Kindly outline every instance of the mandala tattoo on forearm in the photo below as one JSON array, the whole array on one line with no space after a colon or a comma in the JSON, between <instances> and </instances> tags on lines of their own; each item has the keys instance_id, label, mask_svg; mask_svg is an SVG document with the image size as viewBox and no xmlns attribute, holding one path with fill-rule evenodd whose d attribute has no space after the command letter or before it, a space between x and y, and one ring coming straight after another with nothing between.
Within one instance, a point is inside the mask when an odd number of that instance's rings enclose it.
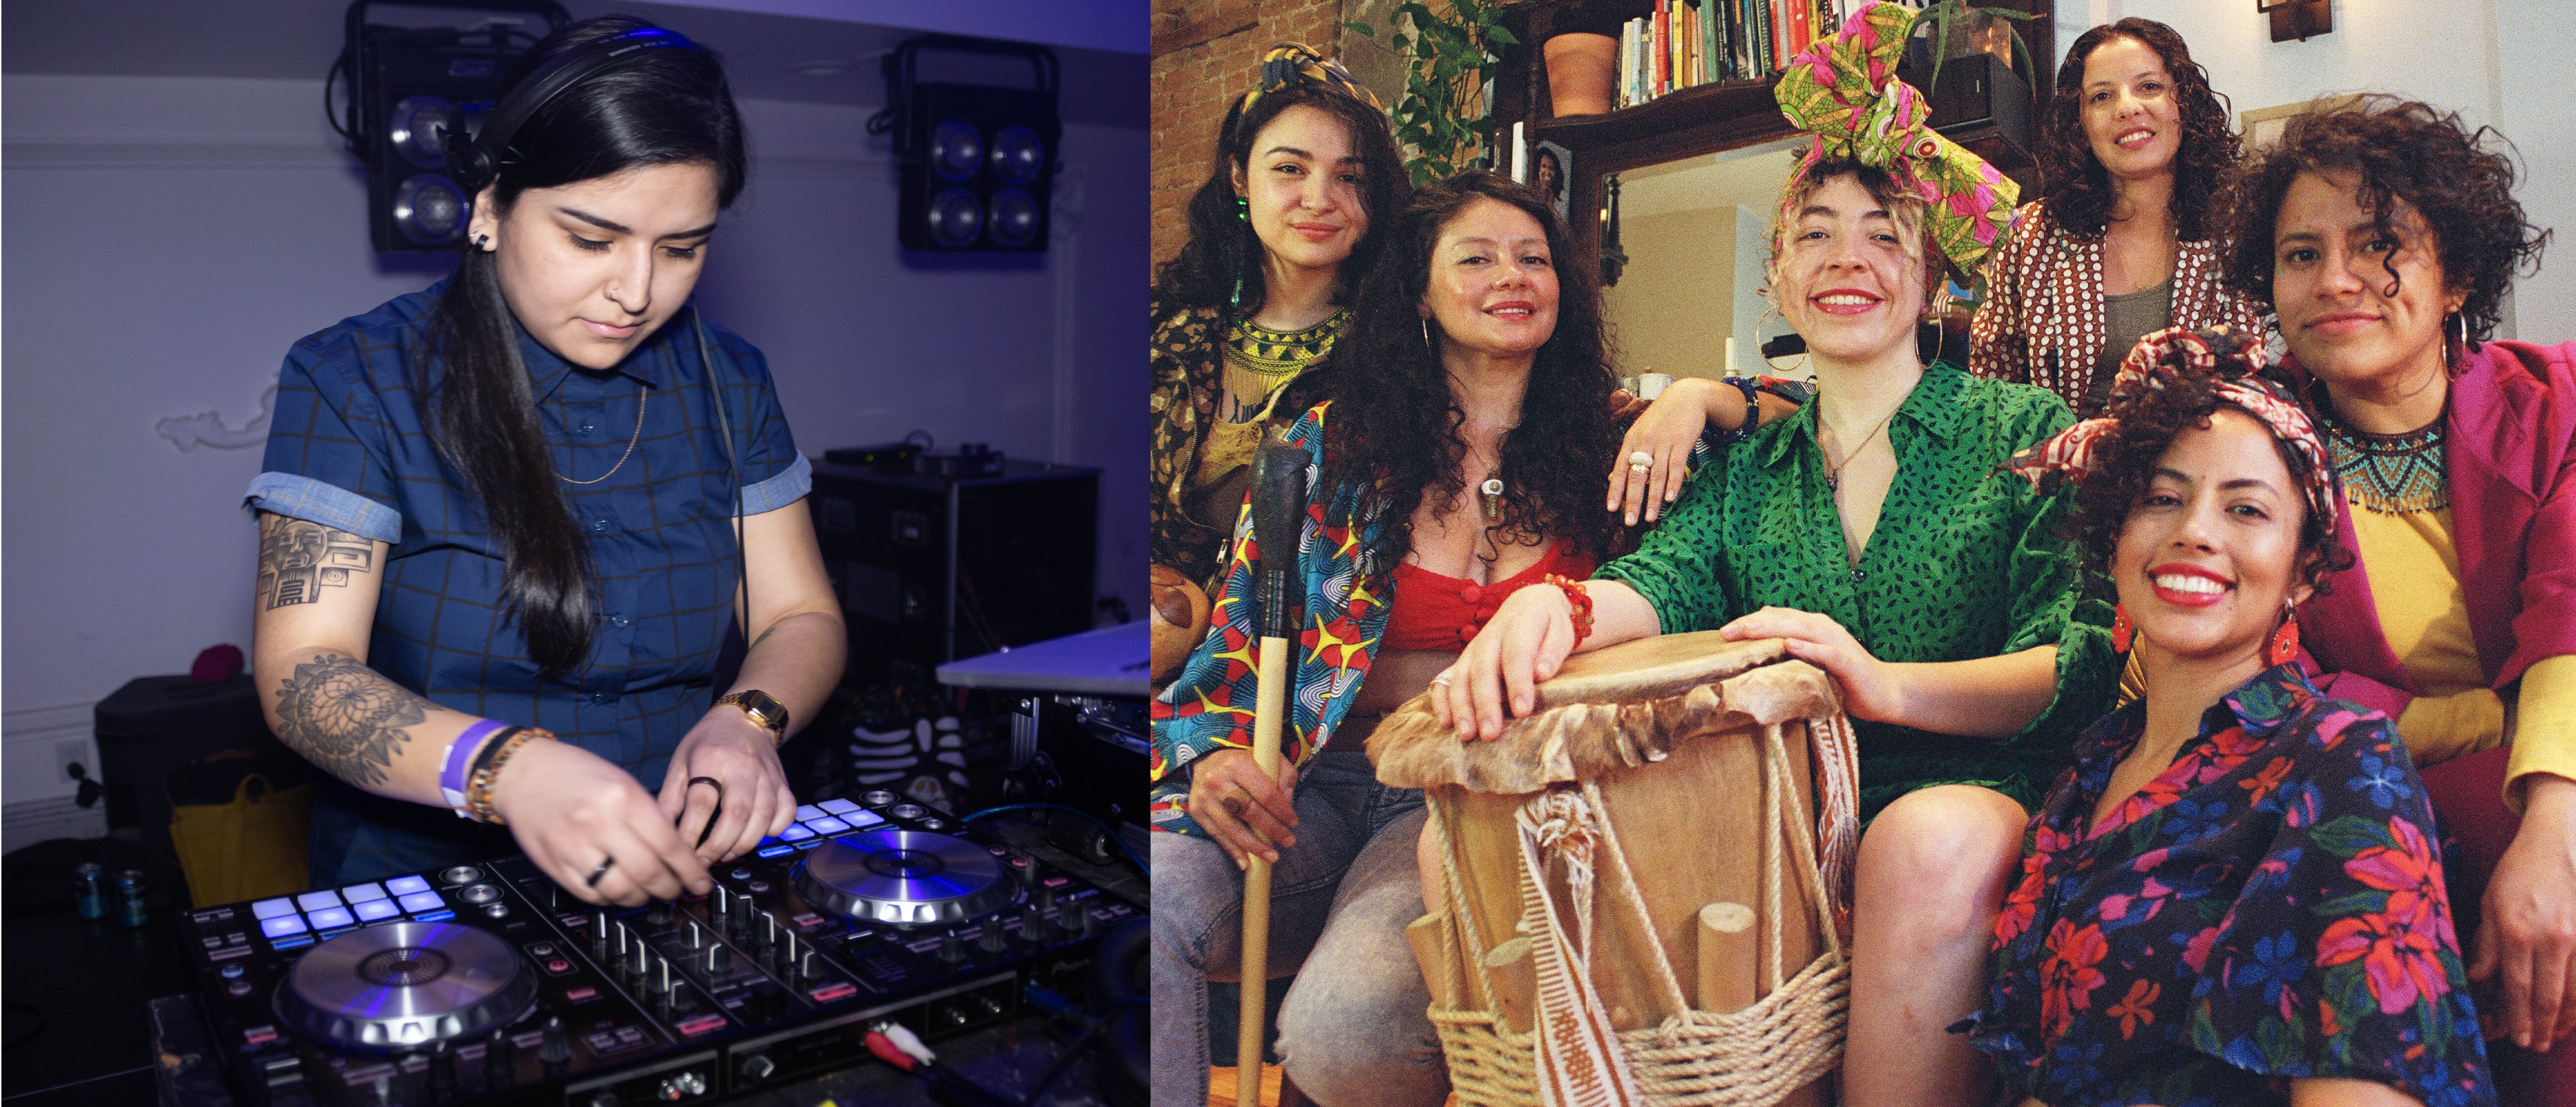
<instances>
[{"instance_id":1,"label":"mandala tattoo on forearm","mask_svg":"<svg viewBox=\"0 0 2576 1107\"><path fill-rule=\"evenodd\" d=\"M367 538L300 519L271 515L263 520L257 595L264 610L317 601L324 587L346 587L351 573L369 571L372 559L372 542Z\"/></svg>"},{"instance_id":2,"label":"mandala tattoo on forearm","mask_svg":"<svg viewBox=\"0 0 2576 1107\"><path fill-rule=\"evenodd\" d=\"M298 667L279 687L280 738L324 770L355 786L382 785L396 750L412 737L402 728L423 723L428 702L350 657L326 654Z\"/></svg>"}]
</instances>

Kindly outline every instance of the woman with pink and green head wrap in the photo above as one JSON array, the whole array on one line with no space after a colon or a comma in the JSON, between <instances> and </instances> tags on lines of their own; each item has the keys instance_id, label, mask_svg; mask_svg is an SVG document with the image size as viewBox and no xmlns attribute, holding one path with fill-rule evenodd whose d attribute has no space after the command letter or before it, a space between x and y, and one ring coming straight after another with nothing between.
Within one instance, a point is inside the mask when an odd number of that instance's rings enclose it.
<instances>
[{"instance_id":1,"label":"woman with pink and green head wrap","mask_svg":"<svg viewBox=\"0 0 2576 1107\"><path fill-rule=\"evenodd\" d=\"M1842 1091L1850 1104L1980 1103L1992 1069L1945 1026L1975 1010L1984 996L1984 953L2016 863L2026 808L2065 764L2069 738L2108 708L2114 674L2107 604L2079 604L2079 556L2063 524L2066 500L1997 471L2002 462L2073 423L2067 405L2042 389L1974 378L1958 365L1922 361L1916 334L1946 269L1973 267L2002 235L2016 190L1986 164L1925 127L1922 98L1891 75L1915 12L1871 4L1795 63L1776 91L1785 116L1817 137L1783 195L1768 281L1779 311L1806 340L1818 395L1697 473L1655 531L1585 584L1593 628L1578 644L1566 591L1532 588L1509 597L1450 672L1434 707L1467 738L1493 737L1571 653L1652 635L1717 629L1734 638L1775 638L1834 676L1858 731L1864 831L1853 881L1851 1009Z\"/></svg>"}]
</instances>

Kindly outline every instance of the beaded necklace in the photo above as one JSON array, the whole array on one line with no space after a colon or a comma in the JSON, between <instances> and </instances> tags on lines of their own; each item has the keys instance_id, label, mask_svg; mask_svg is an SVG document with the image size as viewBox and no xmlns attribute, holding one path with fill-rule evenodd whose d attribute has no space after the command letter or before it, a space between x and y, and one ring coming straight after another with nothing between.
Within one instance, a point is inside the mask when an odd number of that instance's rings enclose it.
<instances>
[{"instance_id":1,"label":"beaded necklace","mask_svg":"<svg viewBox=\"0 0 2576 1107\"><path fill-rule=\"evenodd\" d=\"M2347 499L2355 505L2380 514L2403 514L2442 510L2449 506L2444 451L2444 418L2438 418L2417 430L2389 435L2372 434L2348 427L2328 411L2325 420L2328 452Z\"/></svg>"}]
</instances>

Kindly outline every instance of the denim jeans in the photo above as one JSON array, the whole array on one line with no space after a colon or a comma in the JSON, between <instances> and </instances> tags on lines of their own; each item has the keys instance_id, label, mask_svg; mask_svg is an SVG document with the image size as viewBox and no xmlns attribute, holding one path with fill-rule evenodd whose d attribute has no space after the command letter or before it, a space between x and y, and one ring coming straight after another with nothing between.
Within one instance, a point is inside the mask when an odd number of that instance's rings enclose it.
<instances>
[{"instance_id":1,"label":"denim jeans","mask_svg":"<svg viewBox=\"0 0 2576 1107\"><path fill-rule=\"evenodd\" d=\"M1402 930L1423 914L1414 846L1427 818L1420 792L1381 787L1358 744L1335 744L1303 768L1294 798L1296 846L1283 852L1273 872L1268 968L1273 976L1297 975L1280 1009L1278 1052L1290 1079L1321 1107L1425 1107L1439 1104L1449 1092L1445 1064L1427 1014L1429 996ZM1220 845L1201 837L1156 832L1150 837L1154 867L1152 978L1153 1025L1152 1100L1159 1107L1194 1107L1207 1101L1209 1068L1207 980L1234 980L1241 964L1242 875Z\"/></svg>"}]
</instances>

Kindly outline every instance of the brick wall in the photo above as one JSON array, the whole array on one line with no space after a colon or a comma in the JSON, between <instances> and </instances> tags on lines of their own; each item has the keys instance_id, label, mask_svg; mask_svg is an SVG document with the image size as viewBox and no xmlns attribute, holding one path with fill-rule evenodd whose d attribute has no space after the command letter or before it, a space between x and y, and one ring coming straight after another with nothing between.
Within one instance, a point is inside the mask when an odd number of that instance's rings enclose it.
<instances>
[{"instance_id":1,"label":"brick wall","mask_svg":"<svg viewBox=\"0 0 2576 1107\"><path fill-rule=\"evenodd\" d=\"M1216 132L1230 106L1255 81L1260 54L1282 41L1304 42L1331 56L1342 46L1343 0L1153 0L1154 28L1151 63L1151 255L1157 265L1175 255L1187 239L1186 206L1190 196L1205 179L1215 154Z\"/></svg>"}]
</instances>

